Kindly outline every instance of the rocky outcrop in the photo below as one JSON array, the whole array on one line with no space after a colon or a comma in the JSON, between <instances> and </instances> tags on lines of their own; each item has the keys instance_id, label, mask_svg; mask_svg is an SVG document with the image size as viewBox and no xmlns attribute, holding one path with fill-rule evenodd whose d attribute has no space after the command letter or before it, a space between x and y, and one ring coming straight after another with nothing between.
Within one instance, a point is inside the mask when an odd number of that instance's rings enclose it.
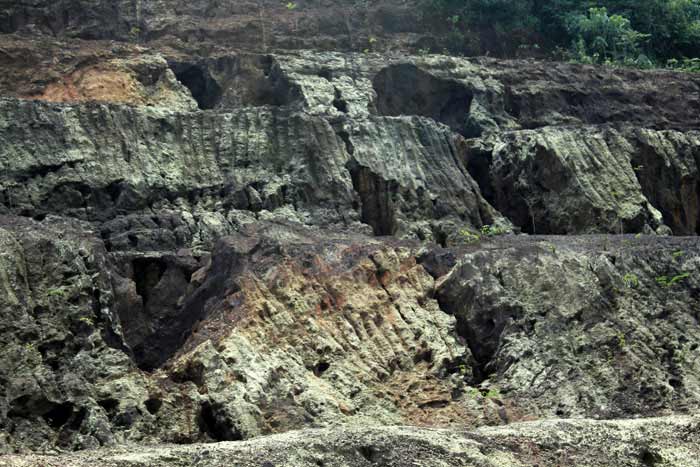
<instances>
[{"instance_id":1,"label":"rocky outcrop","mask_svg":"<svg viewBox=\"0 0 700 467\"><path fill-rule=\"evenodd\" d=\"M4 350L0 377L2 392L1 412L3 432L0 442L5 452L13 446L38 449L64 445L76 436L75 447L94 447L109 441L111 437L109 422L102 412L96 411L100 403L91 397L99 380L129 371L132 366L128 355L122 347L119 337L120 322L113 312L114 297L110 283L109 262L104 244L83 224L53 218L49 225L38 229L32 220L2 217L0 235L3 244L0 270L2 319L0 338ZM79 434L81 426L87 435Z\"/></svg>"},{"instance_id":2,"label":"rocky outcrop","mask_svg":"<svg viewBox=\"0 0 700 467\"><path fill-rule=\"evenodd\" d=\"M461 251L428 248L415 243L330 231L318 231L286 223L248 224L236 235L220 240L210 257L199 258L184 251L176 256L108 253L95 233L76 245L76 225L4 218L8 246L2 272L14 312L1 333L12 355L2 373L6 386L4 449L84 448L118 442L236 440L313 425L322 426L350 423L437 425L477 425L510 422L534 417L575 416L611 418L690 411L700 404L694 350L700 342L690 323L698 320L698 249L696 240L625 237L612 242L606 238L496 238ZM49 275L44 264L70 268L78 259L86 263L82 274ZM31 251L43 244L42 255Z\"/></svg>"},{"instance_id":3,"label":"rocky outcrop","mask_svg":"<svg viewBox=\"0 0 700 467\"><path fill-rule=\"evenodd\" d=\"M85 154L108 147L125 154L129 174L146 173L150 187L135 188L139 182L120 175L99 181L100 198L120 197L120 189L136 190L142 198L123 208L124 213L142 209L152 197L175 199L204 197L229 209L272 211L291 204L296 211L325 210L302 214L304 223L352 223L359 219L380 235L395 234L450 243L458 230L494 224L508 226L493 206L524 232L545 234L671 232L682 235L697 234L698 183L694 109L698 86L694 78L668 72L602 71L581 65L544 64L430 56L386 61L378 55L301 52L285 55L221 54L201 59L170 50L164 55L123 45L113 50L96 41L79 50L50 41L47 45L64 63L58 70L40 59L43 42L28 43L13 35L7 47L11 73L3 85L6 94L52 101L125 103L139 108L69 106L50 119L66 140L104 126L99 145L94 136L71 147ZM225 173L252 173L237 153L252 146L255 153L274 151L281 161L292 161L303 151L305 175L298 181L281 180L299 171L276 163L271 184L265 155L255 176L209 175L205 169L196 173L211 183L205 185L173 172L176 182L158 180L165 172L152 176L141 167L131 167L142 155L155 163L168 154L192 153L212 170L222 172L214 158L229 160ZM14 145L7 167L18 179L33 178L21 161L27 151L35 151L20 133L7 127L3 137ZM5 100L4 111L12 121L32 122L56 111L40 105L36 113L25 112L33 105ZM31 140L43 141L55 128L35 125ZM46 161L29 170L52 173L60 161ZM60 140L42 150L59 154L69 147ZM663 91L648 91L659 78L667 84ZM212 114L192 113L195 101L199 108L217 110ZM278 120L293 122L285 132L277 130ZM306 186L313 177L323 181L314 191ZM29 86L23 76L29 66L33 71ZM303 141L305 148L291 146L284 141ZM250 201L240 190L255 190ZM331 159L335 168L323 168ZM574 84L574 76L586 86Z\"/></svg>"},{"instance_id":4,"label":"rocky outcrop","mask_svg":"<svg viewBox=\"0 0 700 467\"><path fill-rule=\"evenodd\" d=\"M651 232L665 233L670 229L681 236L698 234L698 213L700 181L698 174L698 131L653 130L628 127L616 128L608 126L550 127L534 130L511 131L486 138L469 140L465 144L466 165L479 182L483 193L492 204L524 231L557 234L602 232L616 233Z\"/></svg>"},{"instance_id":5,"label":"rocky outcrop","mask_svg":"<svg viewBox=\"0 0 700 467\"><path fill-rule=\"evenodd\" d=\"M315 1L286 3L270 0L227 2L214 2L201 0L185 3L172 0L161 0L154 2L123 0L88 0L47 2L27 0L14 1L4 0L0 4L0 34L19 32L31 35L47 35L88 40L114 40L135 43L158 43L165 47L204 52L232 47L265 52L276 49L362 50L367 49L382 49L389 50L393 47L418 47L429 38L425 37L426 26L421 24L415 7L398 0L384 0L380 2L321 2Z\"/></svg>"},{"instance_id":6,"label":"rocky outcrop","mask_svg":"<svg viewBox=\"0 0 700 467\"><path fill-rule=\"evenodd\" d=\"M694 330L698 317L698 253L696 240L625 236L613 239L602 237L547 237L526 241L519 239L494 241L493 247L485 245L461 258L454 269L437 284L436 296L443 310L456 316L458 333L465 336L475 361L473 381L497 385L504 398L513 400L515 405L535 405L548 416L580 416L615 419L626 414L647 415L660 412L662 406L679 411L687 410L698 393L697 362L693 355L699 342Z\"/></svg>"},{"instance_id":7,"label":"rocky outcrop","mask_svg":"<svg viewBox=\"0 0 700 467\"><path fill-rule=\"evenodd\" d=\"M0 346L0 453L113 448L65 457L5 457L8 465L85 465L98 459L106 465L250 464L261 465L406 465L408 457L432 465L609 465L693 465L698 421L684 416L700 408L699 318L700 271L699 79L693 74L612 69L560 63L375 53L380 49L420 43L420 24L399 28L399 19L412 14L404 1L373 4L222 2L0 2L0 155ZM227 442L240 444L152 448L125 455L123 444ZM308 440L327 436L326 445Z\"/></svg>"},{"instance_id":8,"label":"rocky outcrop","mask_svg":"<svg viewBox=\"0 0 700 467\"><path fill-rule=\"evenodd\" d=\"M283 434L248 442L184 446L155 446L135 451L123 448L58 456L12 456L0 461L6 467L23 467L31 465L85 467L99 464L106 467L126 466L133 467L160 465L185 466L191 465L212 466L231 464L243 467L272 466L361 466L378 465L399 467L423 461L432 466L465 466L480 465L489 467L542 466L606 466L643 467L648 465L690 467L695 465L698 452L698 419L686 417L660 419L602 422L579 420L519 423L504 427L480 429L471 432L401 427L350 427L339 429L307 430Z\"/></svg>"},{"instance_id":9,"label":"rocky outcrop","mask_svg":"<svg viewBox=\"0 0 700 467\"><path fill-rule=\"evenodd\" d=\"M486 202L460 160L451 134L432 122L405 118L373 120L351 124L337 134L327 120L274 107L245 108L229 113L173 113L169 111L93 105L61 107L4 99L1 135L5 144L0 155L4 170L1 183L3 210L40 219L49 212L103 223L101 229L109 249L168 250L202 243L211 246L214 238L233 231L236 226L262 216L293 217L305 224L352 224L362 220L378 234L398 234L442 239L463 227L505 222ZM34 128L30 141L22 128Z\"/></svg>"}]
</instances>

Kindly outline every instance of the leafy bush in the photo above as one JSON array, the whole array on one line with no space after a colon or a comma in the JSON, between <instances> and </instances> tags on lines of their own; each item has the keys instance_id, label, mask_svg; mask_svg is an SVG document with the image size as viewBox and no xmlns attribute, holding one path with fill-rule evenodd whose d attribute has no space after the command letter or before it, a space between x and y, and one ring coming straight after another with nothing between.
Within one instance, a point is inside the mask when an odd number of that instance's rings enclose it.
<instances>
[{"instance_id":1,"label":"leafy bush","mask_svg":"<svg viewBox=\"0 0 700 467\"><path fill-rule=\"evenodd\" d=\"M568 27L570 33L577 38L572 47L574 55L579 61L590 63L633 63L641 58L641 44L648 36L632 29L629 19L619 15L610 15L606 8L589 8L588 15L578 15L571 18Z\"/></svg>"},{"instance_id":2,"label":"leafy bush","mask_svg":"<svg viewBox=\"0 0 700 467\"><path fill-rule=\"evenodd\" d=\"M667 60L667 68L675 70L689 72L700 73L700 58L683 58L682 60L672 59Z\"/></svg>"},{"instance_id":3,"label":"leafy bush","mask_svg":"<svg viewBox=\"0 0 700 467\"><path fill-rule=\"evenodd\" d=\"M667 63L670 68L686 71L699 71L696 58L700 56L700 0L427 0L421 0L423 16L430 21L446 26L448 49L456 53L493 53L504 56L518 55L525 49L537 54L563 52L566 57L583 62L642 67L649 67Z\"/></svg>"}]
</instances>

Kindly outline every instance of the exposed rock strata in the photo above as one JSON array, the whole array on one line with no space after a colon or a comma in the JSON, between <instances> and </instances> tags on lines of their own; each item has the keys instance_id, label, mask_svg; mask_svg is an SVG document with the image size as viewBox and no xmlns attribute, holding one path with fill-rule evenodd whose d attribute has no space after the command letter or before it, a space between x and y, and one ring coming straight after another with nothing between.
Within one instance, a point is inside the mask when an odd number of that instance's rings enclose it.
<instances>
[{"instance_id":1,"label":"exposed rock strata","mask_svg":"<svg viewBox=\"0 0 700 467\"><path fill-rule=\"evenodd\" d=\"M683 416L700 407L699 319L700 275L699 77L691 74L606 69L572 64L372 53L374 49L419 45L424 29L399 26L411 13L403 2L386 1L362 7L311 2L299 9L276 2L56 2L0 0L0 32L0 92L0 406L0 453L84 449L133 444L237 441L241 444L152 448L136 455L117 450L65 457L6 457L8 465L95 463L131 465L250 462L256 465L406 465L408 456L436 465L692 465L697 456L697 421ZM671 415L675 417L619 422L556 421L483 428L539 418L623 419ZM368 50L364 53L269 50L306 48ZM449 429L385 428L380 425L409 425ZM327 446L308 439L327 435ZM267 439L260 435L303 430Z\"/></svg>"},{"instance_id":2,"label":"exposed rock strata","mask_svg":"<svg viewBox=\"0 0 700 467\"><path fill-rule=\"evenodd\" d=\"M615 233L652 232L666 233L669 227L676 233L682 235L697 235L700 179L698 175L698 131L651 130L645 129L583 126L579 127L551 127L502 133L489 138L469 140L466 144L466 160L471 173L476 176L487 199L518 226L528 233L542 232L559 234L603 232Z\"/></svg>"},{"instance_id":3,"label":"exposed rock strata","mask_svg":"<svg viewBox=\"0 0 700 467\"><path fill-rule=\"evenodd\" d=\"M184 446L156 446L134 450L127 447L61 456L12 456L0 461L0 465L10 467L25 467L40 464L47 467L89 467L98 462L105 467L148 467L156 465L187 466L195 464L202 466L235 465L243 467L274 466L315 467L320 466L344 467L377 465L401 467L414 464L444 467L480 465L485 467L546 466L611 466L633 467L658 466L691 467L697 465L698 447L698 419L686 417L602 422L578 420L521 423L503 427L479 429L471 432L400 427L386 427L303 430L247 442Z\"/></svg>"},{"instance_id":4,"label":"exposed rock strata","mask_svg":"<svg viewBox=\"0 0 700 467\"><path fill-rule=\"evenodd\" d=\"M238 235L222 239L207 261L181 253L179 257L110 255L94 232L77 245L73 228L48 217L43 223L7 217L4 222L8 246L3 275L16 316L8 320L2 335L13 355L5 371L7 449L60 447L81 448L126 441L158 441L234 440L311 425L332 425L342 422L435 425L501 423L531 417L578 415L590 417L645 416L692 410L698 406L697 361L692 356L700 341L692 330L698 318L698 243L693 239L619 238L500 238L452 254L456 265L445 277L435 272L450 259L444 250L431 250L416 244L327 231L319 232L284 223L250 224ZM81 256L100 270L54 277L34 261L48 261L59 269L73 264ZM137 370L137 366L150 370L175 352L166 365L151 375ZM42 255L30 252L37 245L44 245ZM20 286L35 283L30 292ZM74 353L85 358L64 359Z\"/></svg>"},{"instance_id":5,"label":"exposed rock strata","mask_svg":"<svg viewBox=\"0 0 700 467\"><path fill-rule=\"evenodd\" d=\"M485 224L506 225L492 205L523 231L544 234L667 232L697 234L698 186L695 107L699 96L695 79L667 72L603 71L584 66L460 59L431 56L387 61L376 55L300 52L288 55L222 55L204 60L173 52L166 60L159 53L137 53L125 46L110 51L95 41L87 50L53 49L66 61L58 78L49 66L31 58L11 74L16 80L4 82L5 93L54 100L121 102L154 107L149 110L118 107L71 106L56 110L13 101L2 102L7 118L32 128L30 137L50 153L111 151L132 177L115 174L84 190L111 191L95 198L118 197L120 188L139 193L121 211L131 213L151 204L151 197L175 199L202 197L227 209L270 211L292 205L304 223L351 223L360 219L378 233L446 241L463 227L479 228ZM38 149L11 125L5 127L7 170L15 176L3 184L9 186L56 169L64 160L39 161L27 168L27 153ZM98 90L85 81L93 73L112 73L117 62L121 81L138 83L124 88L108 81ZM207 165L195 175L211 183L190 180L191 175L177 173L183 152ZM30 58L41 53L14 36L9 48L15 58L30 47ZM19 77L29 64L38 66L31 92ZM254 175L241 151L253 151L261 164ZM266 151L275 151L273 183L266 183L268 167ZM189 113L196 99L200 107L217 109L216 114ZM159 174L144 172L143 157L159 166ZM5 206L15 203L27 212L36 211L18 200L4 200ZM205 209L224 223L220 209L209 206ZM133 179L137 173L148 175L148 187ZM564 79L583 76L584 89ZM662 92L653 84L661 78L668 84ZM190 89L172 81L177 75ZM684 95L684 105L678 104L676 95ZM62 139L45 141L56 132ZM73 196L79 205L85 196Z\"/></svg>"}]
</instances>

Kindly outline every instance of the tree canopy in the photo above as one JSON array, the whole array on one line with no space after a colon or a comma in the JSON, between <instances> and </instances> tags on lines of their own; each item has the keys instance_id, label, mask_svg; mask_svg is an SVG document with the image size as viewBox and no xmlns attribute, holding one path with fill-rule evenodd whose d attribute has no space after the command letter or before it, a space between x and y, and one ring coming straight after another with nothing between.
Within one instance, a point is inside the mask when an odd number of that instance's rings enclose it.
<instances>
[{"instance_id":1,"label":"tree canopy","mask_svg":"<svg viewBox=\"0 0 700 467\"><path fill-rule=\"evenodd\" d=\"M450 31L448 48L453 51L474 51L499 55L516 55L518 50L533 47L548 53L557 53L576 60L599 63L617 63L642 66L688 63L698 63L693 58L700 57L700 0L423 0L423 14L435 21L446 21Z\"/></svg>"}]
</instances>

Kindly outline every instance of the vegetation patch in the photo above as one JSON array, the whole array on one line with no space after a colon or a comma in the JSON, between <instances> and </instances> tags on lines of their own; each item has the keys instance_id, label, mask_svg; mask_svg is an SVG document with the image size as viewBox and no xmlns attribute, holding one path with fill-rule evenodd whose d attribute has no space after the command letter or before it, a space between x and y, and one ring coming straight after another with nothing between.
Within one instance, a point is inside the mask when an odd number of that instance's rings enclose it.
<instances>
[{"instance_id":1,"label":"vegetation patch","mask_svg":"<svg viewBox=\"0 0 700 467\"><path fill-rule=\"evenodd\" d=\"M546 55L578 62L647 68L662 67L693 72L700 72L700 0L649 0L641 1L619 0L554 0L543 2L532 0L423 0L421 11L428 22L442 23L447 31L445 50L453 53L490 54L501 56Z\"/></svg>"}]
</instances>

